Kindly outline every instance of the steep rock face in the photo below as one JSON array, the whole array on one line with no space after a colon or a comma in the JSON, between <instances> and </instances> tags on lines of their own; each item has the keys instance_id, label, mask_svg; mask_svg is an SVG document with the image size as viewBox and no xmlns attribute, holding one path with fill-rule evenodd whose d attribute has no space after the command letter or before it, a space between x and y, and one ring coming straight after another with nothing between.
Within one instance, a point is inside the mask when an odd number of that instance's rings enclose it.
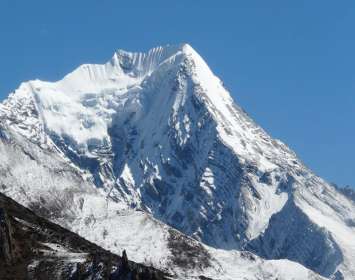
<instances>
[{"instance_id":1,"label":"steep rock face","mask_svg":"<svg viewBox=\"0 0 355 280\"><path fill-rule=\"evenodd\" d=\"M9 224L7 214L3 209L0 209L0 259L1 263L10 264L13 262L14 257L13 253L12 230L11 226Z\"/></svg>"},{"instance_id":2,"label":"steep rock face","mask_svg":"<svg viewBox=\"0 0 355 280\"><path fill-rule=\"evenodd\" d=\"M342 274L351 279L355 272L352 259L355 253L354 227L350 225L354 218L354 203L309 171L285 145L273 139L250 119L244 111L235 104L230 96L199 55L188 45L153 49L145 54L120 51L105 65L83 65L57 83L34 81L22 84L0 107L1 124L0 129L2 163L0 170L5 192L35 210L72 228L78 216L88 223L103 215L110 215L124 208L141 209L188 235L216 248L228 249L253 248L254 252L269 258L290 258L328 277ZM281 230L284 219L288 219L295 214L293 225L298 232ZM289 248L288 243L301 244L296 248ZM319 255L308 251L318 247ZM302 240L314 240L312 246ZM333 259L335 264L327 266Z\"/></svg>"},{"instance_id":3,"label":"steep rock face","mask_svg":"<svg viewBox=\"0 0 355 280\"><path fill-rule=\"evenodd\" d=\"M280 212L276 214L270 219L269 226L263 234L248 244L249 249L257 251L266 258L275 259L282 259L287 258L294 261L303 262L306 260L305 265L320 273L328 277L332 275L337 269L338 265L343 262L343 258L341 250L334 240L331 234L325 229L313 224L305 214L295 205L293 201L289 201L285 207ZM283 232L279 232L281 228Z\"/></svg>"}]
</instances>

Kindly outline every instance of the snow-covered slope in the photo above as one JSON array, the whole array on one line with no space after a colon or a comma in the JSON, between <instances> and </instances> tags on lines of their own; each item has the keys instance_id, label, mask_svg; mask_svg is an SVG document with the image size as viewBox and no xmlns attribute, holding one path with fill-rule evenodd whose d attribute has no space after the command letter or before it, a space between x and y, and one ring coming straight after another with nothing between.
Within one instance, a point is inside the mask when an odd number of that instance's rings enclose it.
<instances>
[{"instance_id":1,"label":"snow-covered slope","mask_svg":"<svg viewBox=\"0 0 355 280\"><path fill-rule=\"evenodd\" d=\"M157 220L145 212L128 208L126 205L109 199L89 181L86 181L86 174L79 171L63 158L55 156L55 151L43 149L8 129L1 128L0 152L1 158L1 192L5 193L25 205L29 207L39 214L61 224L89 240L115 253L119 254L125 249L132 260L159 268L168 272L178 279L196 279L200 276L211 277L215 279L298 279L323 279L322 277L293 262L284 260L280 261L265 261L251 253L245 252L217 250L202 244L195 240L188 237Z\"/></svg>"},{"instance_id":2,"label":"snow-covered slope","mask_svg":"<svg viewBox=\"0 0 355 280\"><path fill-rule=\"evenodd\" d=\"M1 126L0 131L0 181L4 186L4 192L32 208L70 228L78 230L85 237L101 234L99 229L87 230L91 222L102 219L104 224L113 219L120 219L123 209L141 210L164 223L232 258L233 253L219 250L248 249L265 258L294 260L326 277L351 279L355 277L355 204L307 169L283 143L273 139L249 118L247 114L233 102L231 97L203 60L188 44L177 46L160 47L143 54L117 51L109 62L103 65L83 65L60 81L51 83L36 80L22 84L0 107ZM112 238L103 238L101 246L111 246Z\"/></svg>"}]
</instances>

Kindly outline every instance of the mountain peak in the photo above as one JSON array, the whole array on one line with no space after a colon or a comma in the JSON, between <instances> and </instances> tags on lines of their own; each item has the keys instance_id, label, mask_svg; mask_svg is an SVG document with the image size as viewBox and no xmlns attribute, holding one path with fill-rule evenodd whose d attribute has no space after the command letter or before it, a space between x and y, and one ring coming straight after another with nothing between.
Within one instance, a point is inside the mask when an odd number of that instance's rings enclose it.
<instances>
[{"instance_id":1,"label":"mountain peak","mask_svg":"<svg viewBox=\"0 0 355 280\"><path fill-rule=\"evenodd\" d=\"M110 125L112 118L117 112L121 106L125 106L127 99L134 99L137 91L141 91L144 81L149 79L152 73L160 69L156 79L163 79L160 75L166 76L169 70L175 68L177 72L181 63L187 59L192 60L202 60L189 44L185 44L154 47L146 52L130 52L122 50L117 50L110 61L104 64L83 64L59 81L55 82L47 82L35 80L24 83L0 106L0 111L15 111L14 106L18 107L16 118L28 114L28 111L37 111L41 117L35 122L39 125L43 121L42 126L59 135L66 135L74 139L74 143L81 144L91 139L102 142L107 135L107 130ZM20 99L22 105L18 106ZM22 112L25 107L27 112ZM134 111L138 110L136 105ZM63 120L58 123L58 119Z\"/></svg>"},{"instance_id":2,"label":"mountain peak","mask_svg":"<svg viewBox=\"0 0 355 280\"><path fill-rule=\"evenodd\" d=\"M186 53L196 52L189 43L180 43L178 44L172 44L162 45L151 48L147 51L143 52L128 51L123 49L117 49L114 54L114 55L121 56L131 56L129 57L136 56L145 56L150 55L156 53L163 53L169 56L176 54L181 52Z\"/></svg>"},{"instance_id":3,"label":"mountain peak","mask_svg":"<svg viewBox=\"0 0 355 280\"><path fill-rule=\"evenodd\" d=\"M137 76L143 76L149 74L153 71L162 63L168 59L178 55L188 56L192 54L197 54L196 52L189 44L183 43L184 44L173 45L159 46L151 49L146 52L131 52L120 49L114 53L113 57L109 63L112 65L117 66L125 73L130 73Z\"/></svg>"}]
</instances>

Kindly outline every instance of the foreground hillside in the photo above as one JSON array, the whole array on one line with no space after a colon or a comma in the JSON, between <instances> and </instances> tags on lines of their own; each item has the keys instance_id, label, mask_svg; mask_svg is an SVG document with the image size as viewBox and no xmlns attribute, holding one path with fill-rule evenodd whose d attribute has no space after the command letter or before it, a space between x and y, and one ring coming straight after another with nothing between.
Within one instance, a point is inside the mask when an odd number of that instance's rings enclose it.
<instances>
[{"instance_id":1,"label":"foreground hillside","mask_svg":"<svg viewBox=\"0 0 355 280\"><path fill-rule=\"evenodd\" d=\"M0 193L0 279L5 280L38 279L69 279L73 280L86 279L94 279L129 280L144 279L159 280L168 279L165 274L153 268L131 262L124 258L118 256L113 254L69 231L38 216L31 211L5 196Z\"/></svg>"}]
</instances>

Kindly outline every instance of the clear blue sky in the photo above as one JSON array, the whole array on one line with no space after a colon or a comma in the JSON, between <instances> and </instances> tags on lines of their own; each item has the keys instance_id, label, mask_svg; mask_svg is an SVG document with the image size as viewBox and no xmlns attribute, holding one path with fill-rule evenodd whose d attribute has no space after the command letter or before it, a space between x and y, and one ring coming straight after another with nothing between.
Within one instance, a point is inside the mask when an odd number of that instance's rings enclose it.
<instances>
[{"instance_id":1,"label":"clear blue sky","mask_svg":"<svg viewBox=\"0 0 355 280\"><path fill-rule=\"evenodd\" d=\"M85 63L102 63L108 60L117 48L143 51L155 46L183 42L188 42L205 58L215 73L222 78L238 103L260 124L275 137L284 141L296 151L302 160L318 174L332 182L355 185L355 0L334 1L322 0L270 0L226 1L180 0L121 1L115 0L52 0L0 0L0 100L18 86L21 81L37 78L45 80L57 80L80 64Z\"/></svg>"}]
</instances>

